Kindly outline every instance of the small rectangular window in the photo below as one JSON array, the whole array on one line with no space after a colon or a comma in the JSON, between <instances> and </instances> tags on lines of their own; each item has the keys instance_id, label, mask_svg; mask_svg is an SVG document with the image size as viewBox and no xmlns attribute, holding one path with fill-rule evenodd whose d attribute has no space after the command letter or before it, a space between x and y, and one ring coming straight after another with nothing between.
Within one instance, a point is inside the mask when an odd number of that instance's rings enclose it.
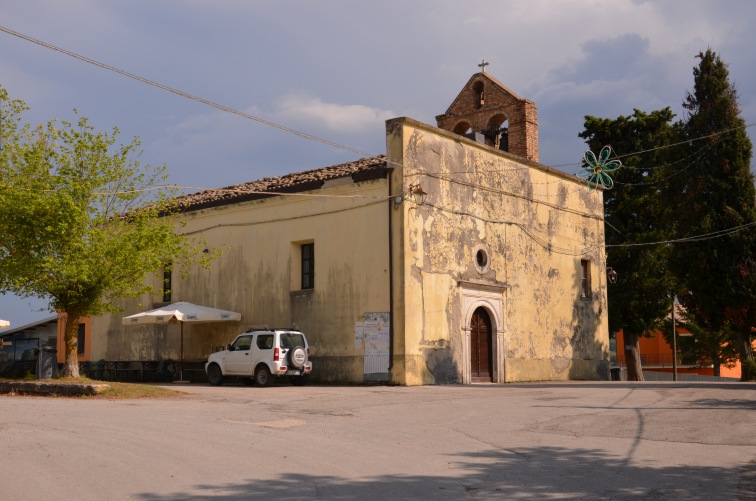
<instances>
[{"instance_id":1,"label":"small rectangular window","mask_svg":"<svg viewBox=\"0 0 756 501\"><path fill-rule=\"evenodd\" d=\"M591 283L590 260L583 259L581 262L581 296L585 298L589 298L592 296Z\"/></svg>"},{"instance_id":2,"label":"small rectangular window","mask_svg":"<svg viewBox=\"0 0 756 501\"><path fill-rule=\"evenodd\" d=\"M86 324L80 323L78 327L77 338L77 355L85 355L86 330L85 325Z\"/></svg>"},{"instance_id":3,"label":"small rectangular window","mask_svg":"<svg viewBox=\"0 0 756 501\"><path fill-rule=\"evenodd\" d=\"M314 289L314 244L312 243L301 245L301 289Z\"/></svg>"},{"instance_id":4,"label":"small rectangular window","mask_svg":"<svg viewBox=\"0 0 756 501\"><path fill-rule=\"evenodd\" d=\"M172 266L169 264L164 267L163 286L163 302L171 302L172 275Z\"/></svg>"}]
</instances>

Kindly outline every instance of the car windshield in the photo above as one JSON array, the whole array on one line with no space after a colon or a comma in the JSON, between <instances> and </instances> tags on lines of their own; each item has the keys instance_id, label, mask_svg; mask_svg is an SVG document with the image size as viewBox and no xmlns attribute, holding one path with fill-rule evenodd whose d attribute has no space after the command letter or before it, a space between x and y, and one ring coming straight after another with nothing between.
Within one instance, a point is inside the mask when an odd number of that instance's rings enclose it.
<instances>
[{"instance_id":1,"label":"car windshield","mask_svg":"<svg viewBox=\"0 0 756 501\"><path fill-rule=\"evenodd\" d=\"M301 333L281 333L280 336L280 343L282 348L289 349L299 346L304 347L305 345L304 338Z\"/></svg>"}]
</instances>

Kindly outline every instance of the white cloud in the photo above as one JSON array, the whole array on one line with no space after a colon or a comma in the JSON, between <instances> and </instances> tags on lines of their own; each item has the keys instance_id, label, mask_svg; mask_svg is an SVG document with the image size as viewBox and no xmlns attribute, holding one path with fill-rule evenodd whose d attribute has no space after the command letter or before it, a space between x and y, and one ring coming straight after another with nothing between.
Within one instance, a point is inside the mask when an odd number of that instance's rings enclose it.
<instances>
[{"instance_id":1,"label":"white cloud","mask_svg":"<svg viewBox=\"0 0 756 501\"><path fill-rule=\"evenodd\" d=\"M285 95L277 101L274 115L282 122L320 129L324 127L329 131L339 133L356 134L382 127L385 121L396 116L392 111L375 108L359 104L343 104L327 102L303 92L298 92Z\"/></svg>"}]
</instances>

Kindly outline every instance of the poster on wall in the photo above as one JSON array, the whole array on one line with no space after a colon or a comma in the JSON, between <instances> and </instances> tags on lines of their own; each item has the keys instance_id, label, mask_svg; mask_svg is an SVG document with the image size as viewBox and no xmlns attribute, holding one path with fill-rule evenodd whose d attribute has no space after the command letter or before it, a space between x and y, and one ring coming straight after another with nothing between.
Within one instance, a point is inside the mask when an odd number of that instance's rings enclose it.
<instances>
[{"instance_id":1,"label":"poster on wall","mask_svg":"<svg viewBox=\"0 0 756 501\"><path fill-rule=\"evenodd\" d=\"M390 330L390 313L386 312L365 313L363 328L363 335L365 348L364 355L364 370L365 374L378 373L388 373L389 364Z\"/></svg>"}]
</instances>

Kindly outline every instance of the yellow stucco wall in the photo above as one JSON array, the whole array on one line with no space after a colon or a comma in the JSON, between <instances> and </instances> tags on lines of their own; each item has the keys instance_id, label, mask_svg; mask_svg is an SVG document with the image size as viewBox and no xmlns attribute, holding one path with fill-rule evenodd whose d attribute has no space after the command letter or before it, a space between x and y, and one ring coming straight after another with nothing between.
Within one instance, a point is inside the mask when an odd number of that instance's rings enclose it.
<instances>
[{"instance_id":1,"label":"yellow stucco wall","mask_svg":"<svg viewBox=\"0 0 756 501\"><path fill-rule=\"evenodd\" d=\"M410 384L469 381L469 316L476 305L483 306L494 319L494 381L513 381L608 378L608 345L602 195L566 175L409 119L394 119L387 124L389 161L402 166L402 177L395 173L395 181L405 188L418 183L428 194L425 205L406 203L401 207L404 238L396 258L403 277L403 303L395 307L396 342L395 359L401 359L407 370L393 375L395 383ZM591 297L581 297L581 260L589 260L592 282ZM483 249L490 260L482 270L476 264L476 251Z\"/></svg>"},{"instance_id":2,"label":"yellow stucco wall","mask_svg":"<svg viewBox=\"0 0 756 501\"><path fill-rule=\"evenodd\" d=\"M201 360L233 339L236 334L252 327L293 327L306 332L320 380L363 381L363 350L355 345L355 323L363 320L365 312L389 312L388 216L387 179L354 183L348 178L297 196L274 197L187 213L183 233L204 237L208 248L223 251L208 270L194 268L184 280L174 271L171 302L183 301L240 312L243 320L237 323L184 325L184 360ZM179 357L179 325L122 326L121 317L151 308L162 300L161 296L146 296L126 303L123 314L98 317L93 326L98 333L92 356L114 360L152 360ZM301 291L299 249L300 243L313 243L315 251L315 288ZM151 277L158 287L163 275Z\"/></svg>"},{"instance_id":3,"label":"yellow stucco wall","mask_svg":"<svg viewBox=\"0 0 756 501\"><path fill-rule=\"evenodd\" d=\"M608 340L602 198L572 177L410 119L402 118L387 121L387 151L389 178L353 183L350 178L335 180L303 196L272 197L186 213L182 232L205 238L207 247L223 251L209 270L195 269L184 280L174 271L171 300L192 302L242 313L241 323L185 325L185 360L202 360L242 331L252 327L293 327L305 331L310 342L318 380L360 382L365 378L364 344L355 339L355 325L371 312L394 312L390 381L397 384L470 383L470 317L477 308L483 308L492 321L493 382L608 378ZM156 360L179 357L179 326L122 326L121 317L154 307L163 297L146 296L126 303L123 314L93 318L91 359ZM315 288L299 291L299 250L302 243L315 244ZM581 260L588 260L592 280L590 297L581 297ZM407 193L411 185L420 185L428 194L426 203L418 206ZM475 259L480 250L488 260L481 268ZM162 273L150 278L159 289Z\"/></svg>"}]
</instances>

